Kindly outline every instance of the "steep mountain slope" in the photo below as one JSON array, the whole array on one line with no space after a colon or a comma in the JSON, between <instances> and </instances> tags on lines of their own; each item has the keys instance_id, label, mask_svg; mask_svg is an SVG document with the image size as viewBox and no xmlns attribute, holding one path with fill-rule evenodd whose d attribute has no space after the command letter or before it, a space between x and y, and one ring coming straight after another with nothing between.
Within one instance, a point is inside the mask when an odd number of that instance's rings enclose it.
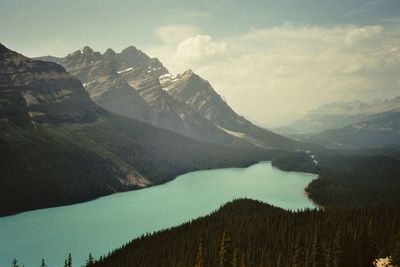
<instances>
[{"instance_id":1,"label":"steep mountain slope","mask_svg":"<svg viewBox=\"0 0 400 267\"><path fill-rule=\"evenodd\" d=\"M202 115L213 122L216 126L223 130L227 133L240 138L258 146L265 147L277 147L289 149L300 148L300 144L290 139L271 132L255 125L233 111L231 107L217 94L210 84L192 71L188 70L182 74L175 76L168 74L160 77L161 86L178 101L186 104L196 110Z\"/></svg>"},{"instance_id":2,"label":"steep mountain slope","mask_svg":"<svg viewBox=\"0 0 400 267\"><path fill-rule=\"evenodd\" d=\"M229 145L250 146L247 142L229 135L217 127L210 121L184 103L180 103L163 90L159 84L158 77L169 72L157 59L149 57L141 51L131 46L118 53L110 49L103 54L94 51L88 47L73 53L64 58L44 57L40 59L51 59L63 65L69 72L82 81L91 98L98 104L109 111L146 122L158 127L170 130L198 140Z\"/></svg>"},{"instance_id":3,"label":"steep mountain slope","mask_svg":"<svg viewBox=\"0 0 400 267\"><path fill-rule=\"evenodd\" d=\"M75 76L84 84L85 88L92 100L102 107L114 113L126 116L135 119L150 123L152 122L153 116L151 109L138 93L118 74L118 70L121 64L115 52L110 49L103 56L101 53L93 51L90 47L86 47L82 50L75 51L64 58L44 57L38 59L43 60L52 60L64 66L68 72ZM126 54L125 49L122 53Z\"/></svg>"},{"instance_id":4,"label":"steep mountain slope","mask_svg":"<svg viewBox=\"0 0 400 267\"><path fill-rule=\"evenodd\" d=\"M400 108L391 110L369 116L360 122L341 128L324 131L323 133L309 137L309 141L317 142L330 147L339 148L366 148L379 147L387 145L400 145Z\"/></svg>"},{"instance_id":5,"label":"steep mountain slope","mask_svg":"<svg viewBox=\"0 0 400 267\"><path fill-rule=\"evenodd\" d=\"M144 123L109 113L92 102L80 82L57 64L29 59L0 45L0 184L0 215L38 208L48 207L88 200L103 195L167 181L182 173L200 169L233 166L243 166L270 158L270 152L252 148L234 148L202 143Z\"/></svg>"},{"instance_id":6,"label":"steep mountain slope","mask_svg":"<svg viewBox=\"0 0 400 267\"><path fill-rule=\"evenodd\" d=\"M21 121L22 122L30 121L39 122L92 122L105 112L100 108L92 103L89 97L84 90L80 82L71 76L60 66L54 63L48 62L43 62L31 60L20 54L11 51L0 44L0 108L0 118L8 118L15 122Z\"/></svg>"},{"instance_id":7,"label":"steep mountain slope","mask_svg":"<svg viewBox=\"0 0 400 267\"><path fill-rule=\"evenodd\" d=\"M344 127L353 124L361 122L371 115L376 114L395 109L400 107L400 97L395 97L397 98L382 100L377 100L369 102L354 101L352 102L334 102L322 105L314 110L309 111L303 118L298 120L283 128L277 130L279 133L290 136L294 134L317 134L329 129L335 129Z\"/></svg>"}]
</instances>

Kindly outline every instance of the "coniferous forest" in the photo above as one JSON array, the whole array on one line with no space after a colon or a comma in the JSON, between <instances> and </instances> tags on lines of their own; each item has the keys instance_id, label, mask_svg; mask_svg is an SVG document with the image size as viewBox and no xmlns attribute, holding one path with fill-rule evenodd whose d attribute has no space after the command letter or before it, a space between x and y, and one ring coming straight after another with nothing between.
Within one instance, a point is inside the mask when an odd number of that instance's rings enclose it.
<instances>
[{"instance_id":1,"label":"coniferous forest","mask_svg":"<svg viewBox=\"0 0 400 267\"><path fill-rule=\"evenodd\" d=\"M242 199L227 204L213 214L175 228L139 238L110 253L107 257L99 260L92 266L238 266L292 266L305 267L318 266L353 267L357 266L364 267L373 266L374 259L391 255L395 263L400 261L400 208L396 206L377 206L373 208L365 208L343 209L335 208L323 210L308 210L293 212L286 211L254 200Z\"/></svg>"}]
</instances>

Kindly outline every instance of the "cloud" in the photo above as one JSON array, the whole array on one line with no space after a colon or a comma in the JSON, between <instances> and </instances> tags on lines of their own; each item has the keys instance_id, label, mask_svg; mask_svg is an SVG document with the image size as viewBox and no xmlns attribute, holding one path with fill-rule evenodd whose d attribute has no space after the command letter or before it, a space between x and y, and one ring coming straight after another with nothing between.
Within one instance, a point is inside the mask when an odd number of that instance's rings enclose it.
<instances>
[{"instance_id":1,"label":"cloud","mask_svg":"<svg viewBox=\"0 0 400 267\"><path fill-rule=\"evenodd\" d=\"M187 38L196 34L200 33L200 29L197 27L191 25L187 25L169 24L171 25L167 25L159 27L155 29L155 35L159 38L164 42L168 44L174 44L178 43Z\"/></svg>"},{"instance_id":2,"label":"cloud","mask_svg":"<svg viewBox=\"0 0 400 267\"><path fill-rule=\"evenodd\" d=\"M354 28L348 31L348 32L345 39L346 44L350 46L353 45L358 44L362 42L368 42L374 40L378 40L383 32L383 27L379 25L375 25L373 26L369 26L358 28Z\"/></svg>"},{"instance_id":3,"label":"cloud","mask_svg":"<svg viewBox=\"0 0 400 267\"><path fill-rule=\"evenodd\" d=\"M305 25L286 25L251 30L243 34L223 39L214 39L207 35L191 35L168 49L156 51L168 68L175 73L190 68L209 81L218 92L225 97L230 105L241 114L266 124L283 125L301 115L298 111L306 111L325 103L333 101L370 100L381 98L389 98L400 94L400 27L396 27L392 24L358 26L354 25L345 25L328 27Z\"/></svg>"},{"instance_id":4,"label":"cloud","mask_svg":"<svg viewBox=\"0 0 400 267\"><path fill-rule=\"evenodd\" d=\"M185 62L208 61L206 60L214 59L224 54L226 50L226 43L213 41L209 35L197 35L188 38L178 44L174 57L176 59Z\"/></svg>"}]
</instances>

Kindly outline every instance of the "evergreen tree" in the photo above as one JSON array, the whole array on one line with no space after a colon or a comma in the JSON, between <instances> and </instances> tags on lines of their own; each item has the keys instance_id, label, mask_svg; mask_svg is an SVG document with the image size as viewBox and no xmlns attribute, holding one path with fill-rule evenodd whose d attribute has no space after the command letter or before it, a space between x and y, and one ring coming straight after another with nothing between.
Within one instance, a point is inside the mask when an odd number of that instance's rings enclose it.
<instances>
[{"instance_id":1,"label":"evergreen tree","mask_svg":"<svg viewBox=\"0 0 400 267\"><path fill-rule=\"evenodd\" d=\"M238 260L238 256L237 249L235 248L233 253L232 266L233 267L238 267L239 265Z\"/></svg>"},{"instance_id":2,"label":"evergreen tree","mask_svg":"<svg viewBox=\"0 0 400 267\"><path fill-rule=\"evenodd\" d=\"M65 266L68 267L72 267L72 256L70 252L68 256L68 257L65 262Z\"/></svg>"},{"instance_id":3,"label":"evergreen tree","mask_svg":"<svg viewBox=\"0 0 400 267\"><path fill-rule=\"evenodd\" d=\"M400 266L400 231L399 231L396 236L395 239L394 247L391 258L392 259L392 263L397 266Z\"/></svg>"},{"instance_id":4,"label":"evergreen tree","mask_svg":"<svg viewBox=\"0 0 400 267\"><path fill-rule=\"evenodd\" d=\"M197 252L196 258L195 267L204 267L203 250L202 240L200 239Z\"/></svg>"},{"instance_id":5,"label":"evergreen tree","mask_svg":"<svg viewBox=\"0 0 400 267\"><path fill-rule=\"evenodd\" d=\"M240 258L240 267L246 267L245 262L245 256L243 253Z\"/></svg>"},{"instance_id":6,"label":"evergreen tree","mask_svg":"<svg viewBox=\"0 0 400 267\"><path fill-rule=\"evenodd\" d=\"M281 267L282 266L281 262L282 260L282 256L281 252L280 252L277 259L276 263L276 267Z\"/></svg>"},{"instance_id":7,"label":"evergreen tree","mask_svg":"<svg viewBox=\"0 0 400 267\"><path fill-rule=\"evenodd\" d=\"M10 266L15 267L19 267L18 262L16 258L14 258L12 262L12 265Z\"/></svg>"},{"instance_id":8,"label":"evergreen tree","mask_svg":"<svg viewBox=\"0 0 400 267\"><path fill-rule=\"evenodd\" d=\"M302 267L304 263L302 257L303 257L302 253L303 255L302 247L300 243L300 238L297 236L295 240L295 241L292 258L291 262L291 266L294 267Z\"/></svg>"},{"instance_id":9,"label":"evergreen tree","mask_svg":"<svg viewBox=\"0 0 400 267\"><path fill-rule=\"evenodd\" d=\"M310 262L312 267L323 267L325 266L324 255L321 242L320 237L317 231L316 231L314 235L313 243L312 244L311 257Z\"/></svg>"},{"instance_id":10,"label":"evergreen tree","mask_svg":"<svg viewBox=\"0 0 400 267\"><path fill-rule=\"evenodd\" d=\"M358 246L359 250L358 257L358 262L360 267L367 267L374 266L372 262L376 259L375 254L373 247L374 242L371 235L371 232L366 230L367 229L363 229L360 234L359 238L358 239Z\"/></svg>"},{"instance_id":11,"label":"evergreen tree","mask_svg":"<svg viewBox=\"0 0 400 267\"><path fill-rule=\"evenodd\" d=\"M89 253L88 260L87 258L86 265L87 267L90 266L92 266L93 265L95 261L91 253Z\"/></svg>"},{"instance_id":12,"label":"evergreen tree","mask_svg":"<svg viewBox=\"0 0 400 267\"><path fill-rule=\"evenodd\" d=\"M233 253L232 246L232 242L226 230L227 229L225 229L222 236L220 248L219 257L219 266L222 267L231 267L232 265Z\"/></svg>"},{"instance_id":13,"label":"evergreen tree","mask_svg":"<svg viewBox=\"0 0 400 267\"><path fill-rule=\"evenodd\" d=\"M339 229L336 231L335 238L333 244L333 249L332 253L333 259L333 266L336 267L347 267L347 266L351 267L356 266L355 261L356 263L357 257L357 252L349 243L349 239L345 234L343 230Z\"/></svg>"}]
</instances>

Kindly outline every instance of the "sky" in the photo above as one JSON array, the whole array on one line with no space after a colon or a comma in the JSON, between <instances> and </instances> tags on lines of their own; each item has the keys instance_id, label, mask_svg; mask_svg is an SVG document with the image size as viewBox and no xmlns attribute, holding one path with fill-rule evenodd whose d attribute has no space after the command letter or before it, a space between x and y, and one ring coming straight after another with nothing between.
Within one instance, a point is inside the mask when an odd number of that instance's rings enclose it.
<instances>
[{"instance_id":1,"label":"sky","mask_svg":"<svg viewBox=\"0 0 400 267\"><path fill-rule=\"evenodd\" d=\"M171 73L177 74L190 68L210 82L219 94L240 114L257 123L271 127L283 126L302 116L308 111L322 104L334 101L370 100L396 97L400 94L400 0L281 0L277 1L241 0L176 0L172 1L138 0L127 1L79 0L62 1L58 0L0 0L0 42L12 49L31 57L46 55L63 56L87 45L103 53L109 47L119 51L128 46L133 45L153 57L158 57Z\"/></svg>"}]
</instances>

